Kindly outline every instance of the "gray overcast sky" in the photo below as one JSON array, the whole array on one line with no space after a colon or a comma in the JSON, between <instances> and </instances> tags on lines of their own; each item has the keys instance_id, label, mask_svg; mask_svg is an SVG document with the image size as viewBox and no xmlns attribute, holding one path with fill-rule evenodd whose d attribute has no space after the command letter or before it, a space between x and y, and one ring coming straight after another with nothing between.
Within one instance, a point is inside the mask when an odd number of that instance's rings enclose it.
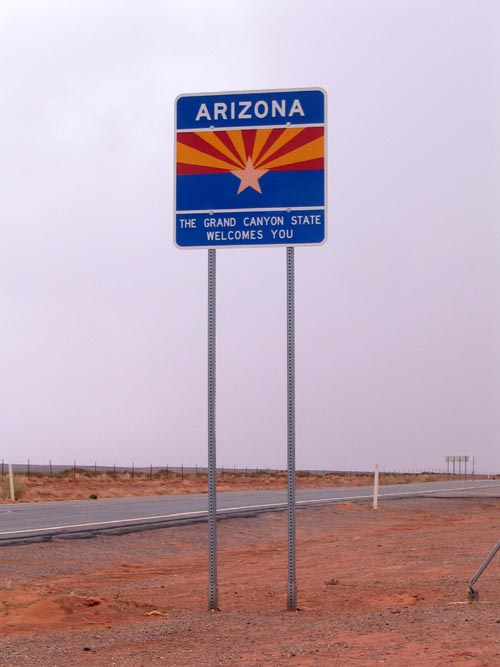
<instances>
[{"instance_id":1,"label":"gray overcast sky","mask_svg":"<svg viewBox=\"0 0 500 667\"><path fill-rule=\"evenodd\" d=\"M258 0L246 3L230 0L0 0L0 457L12 461L153 465L206 464L206 250L178 251L173 244L174 99L179 93L323 86L328 95L329 240L323 247L296 249L297 407L297 466L304 468L445 468L445 455L474 454L478 470L500 471L500 3L496 0ZM285 248L218 250L218 465L286 467Z\"/></svg>"}]
</instances>

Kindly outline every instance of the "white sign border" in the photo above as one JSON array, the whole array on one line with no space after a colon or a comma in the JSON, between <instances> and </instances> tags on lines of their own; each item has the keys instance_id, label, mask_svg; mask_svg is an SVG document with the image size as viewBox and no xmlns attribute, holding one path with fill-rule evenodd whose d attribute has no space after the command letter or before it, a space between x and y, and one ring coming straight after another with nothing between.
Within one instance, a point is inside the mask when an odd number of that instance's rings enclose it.
<instances>
[{"instance_id":1,"label":"white sign border","mask_svg":"<svg viewBox=\"0 0 500 667\"><path fill-rule=\"evenodd\" d=\"M253 248L313 247L323 246L328 241L328 162L327 158L328 140L328 98L326 90L321 87L311 87L309 88L275 89L228 91L207 92L180 94L176 96L174 103L174 140L173 203L174 222L173 227L173 239L175 247L181 250L198 250L236 248L240 249ZM233 244L184 246L177 244L177 231L176 222L178 212L176 206L177 170L177 133L190 130L177 130L177 104L179 99L187 97L210 97L226 95L266 94L304 92L322 92L324 99L324 124L312 123L303 127L324 126L325 163L324 161L325 203L324 207L320 207L324 212L324 239L318 243L295 243L254 244L250 243L240 244ZM304 210L309 210L318 207L291 207L286 209L281 208L272 210L290 212ZM221 209L205 211L207 215L224 211ZM226 130L231 129L242 129L241 125L234 128L226 127L220 129ZM272 128L283 127L280 125L271 125ZM213 131L213 128L205 128L206 131ZM238 209L245 210L257 211L258 209ZM239 210L232 208L225 212ZM271 210L269 207L261 210ZM198 214L203 212L196 210ZM266 126L257 126L261 128Z\"/></svg>"}]
</instances>

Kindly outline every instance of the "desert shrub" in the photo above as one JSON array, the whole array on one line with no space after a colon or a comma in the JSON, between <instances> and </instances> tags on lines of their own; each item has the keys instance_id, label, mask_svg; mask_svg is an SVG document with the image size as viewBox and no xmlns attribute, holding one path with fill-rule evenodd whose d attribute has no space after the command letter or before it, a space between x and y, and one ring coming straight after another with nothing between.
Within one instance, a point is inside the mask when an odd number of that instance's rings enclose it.
<instances>
[{"instance_id":1,"label":"desert shrub","mask_svg":"<svg viewBox=\"0 0 500 667\"><path fill-rule=\"evenodd\" d=\"M88 468L72 467L57 472L50 476L57 478L58 479L62 479L95 478L100 474L95 472L93 468Z\"/></svg>"},{"instance_id":2,"label":"desert shrub","mask_svg":"<svg viewBox=\"0 0 500 667\"><path fill-rule=\"evenodd\" d=\"M26 486L24 478L14 475L14 487L15 499L18 500L22 499L25 494L26 490ZM5 475L1 481L0 486L0 493L3 498L10 499L10 487L9 476Z\"/></svg>"},{"instance_id":3,"label":"desert shrub","mask_svg":"<svg viewBox=\"0 0 500 667\"><path fill-rule=\"evenodd\" d=\"M385 478L383 483L392 484L403 484L408 482L409 481L407 476L400 474L395 474L390 477L386 479Z\"/></svg>"},{"instance_id":4,"label":"desert shrub","mask_svg":"<svg viewBox=\"0 0 500 667\"><path fill-rule=\"evenodd\" d=\"M92 478L97 476L97 474L94 470L93 468L81 468L77 467L77 468L72 470L71 472L76 475L82 477Z\"/></svg>"}]
</instances>

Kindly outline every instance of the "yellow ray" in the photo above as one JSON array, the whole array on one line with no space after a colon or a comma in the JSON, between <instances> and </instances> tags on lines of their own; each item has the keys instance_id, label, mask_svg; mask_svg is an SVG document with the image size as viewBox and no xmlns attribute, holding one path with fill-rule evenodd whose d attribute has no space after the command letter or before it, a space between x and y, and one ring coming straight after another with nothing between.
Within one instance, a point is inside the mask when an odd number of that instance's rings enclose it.
<instances>
[{"instance_id":1,"label":"yellow ray","mask_svg":"<svg viewBox=\"0 0 500 667\"><path fill-rule=\"evenodd\" d=\"M177 161L178 163L195 165L229 170L234 169L235 165L234 161L225 161L211 156L198 150L178 142L177 147Z\"/></svg>"},{"instance_id":2,"label":"yellow ray","mask_svg":"<svg viewBox=\"0 0 500 667\"><path fill-rule=\"evenodd\" d=\"M259 167L264 167L268 169L272 169L291 164L324 157L324 137L319 137L311 142L275 159L268 162L264 161L259 161Z\"/></svg>"},{"instance_id":3,"label":"yellow ray","mask_svg":"<svg viewBox=\"0 0 500 667\"><path fill-rule=\"evenodd\" d=\"M241 158L243 164L246 164L248 156L245 155L245 146L243 141L242 132L239 130L235 130L233 131L228 131L227 133L232 142Z\"/></svg>"},{"instance_id":4,"label":"yellow ray","mask_svg":"<svg viewBox=\"0 0 500 667\"><path fill-rule=\"evenodd\" d=\"M261 129L257 130L256 135L252 157L252 161L253 161L255 165L255 161L259 155L265 143L272 131L272 128L267 129Z\"/></svg>"},{"instance_id":5,"label":"yellow ray","mask_svg":"<svg viewBox=\"0 0 500 667\"><path fill-rule=\"evenodd\" d=\"M263 165L268 156L276 151L290 141L296 136L302 132L303 128L287 128L270 147L266 150L265 154L260 157L256 166L260 166Z\"/></svg>"},{"instance_id":6,"label":"yellow ray","mask_svg":"<svg viewBox=\"0 0 500 667\"><path fill-rule=\"evenodd\" d=\"M203 133L198 133L198 135L208 143L226 156L233 164L237 164L237 158L230 150L222 141L219 137L217 132L207 132ZM244 167L245 162L241 159L241 166Z\"/></svg>"}]
</instances>

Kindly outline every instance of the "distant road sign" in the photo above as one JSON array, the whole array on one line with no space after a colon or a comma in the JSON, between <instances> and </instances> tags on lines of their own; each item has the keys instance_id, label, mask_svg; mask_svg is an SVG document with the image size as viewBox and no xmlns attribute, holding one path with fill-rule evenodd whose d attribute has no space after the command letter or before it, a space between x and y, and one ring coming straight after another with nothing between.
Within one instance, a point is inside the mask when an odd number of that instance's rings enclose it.
<instances>
[{"instance_id":1,"label":"distant road sign","mask_svg":"<svg viewBox=\"0 0 500 667\"><path fill-rule=\"evenodd\" d=\"M326 240L325 145L326 95L322 89L288 90L182 95L176 99L176 128L175 243L182 248L210 248L238 246L317 245Z\"/></svg>"}]
</instances>

